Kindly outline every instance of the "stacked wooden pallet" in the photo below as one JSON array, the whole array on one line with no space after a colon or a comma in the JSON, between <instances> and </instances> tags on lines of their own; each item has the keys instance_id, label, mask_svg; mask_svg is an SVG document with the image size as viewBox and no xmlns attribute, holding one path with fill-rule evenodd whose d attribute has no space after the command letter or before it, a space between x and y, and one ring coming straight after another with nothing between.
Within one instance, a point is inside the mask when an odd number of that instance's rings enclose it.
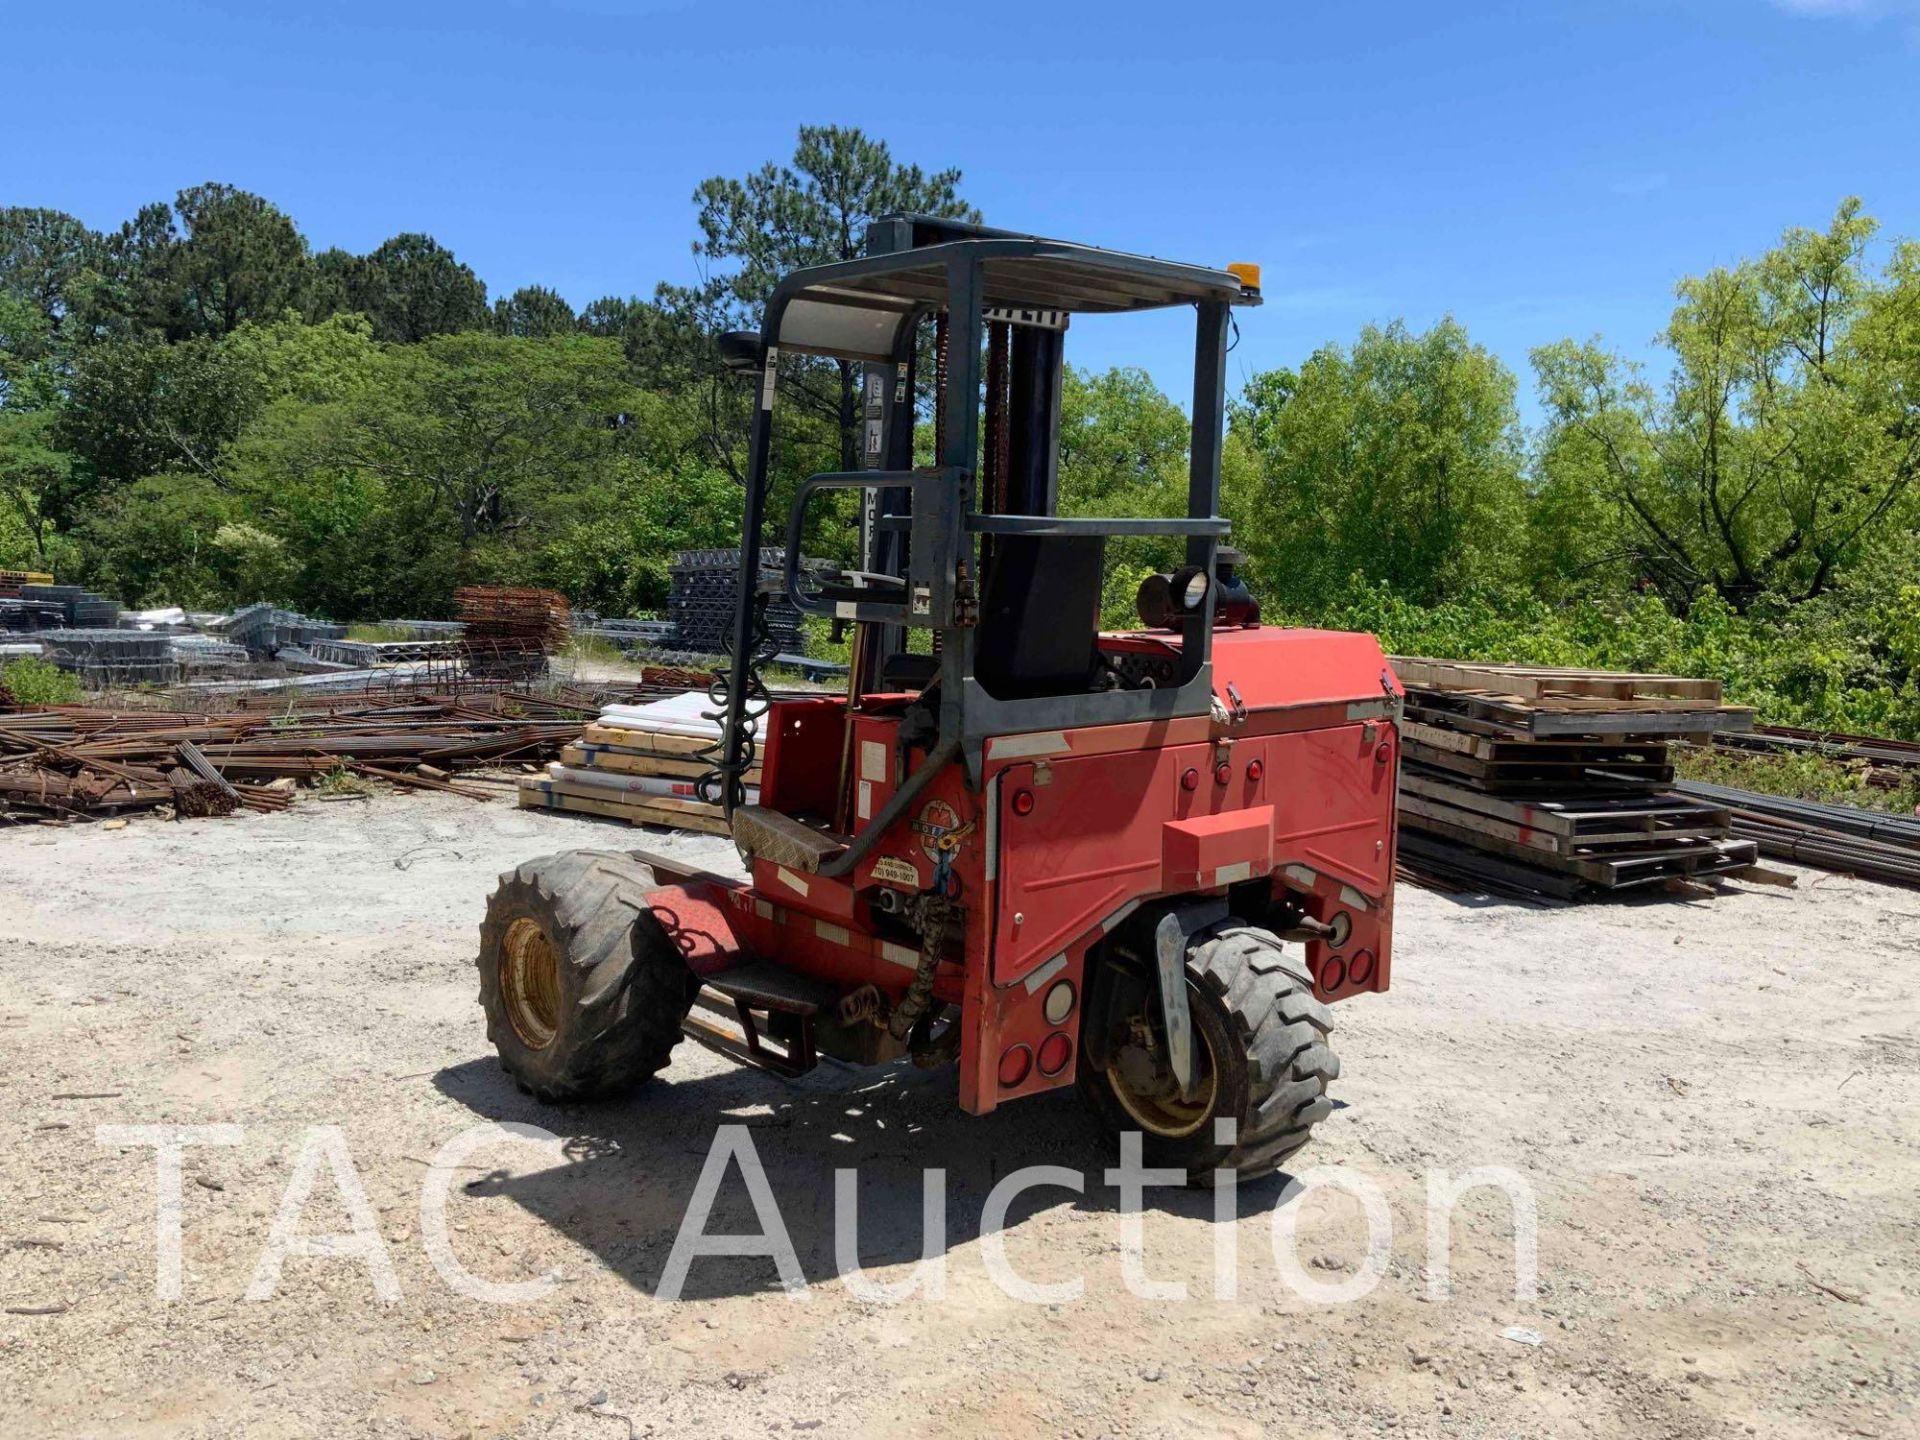
<instances>
[{"instance_id":1,"label":"stacked wooden pallet","mask_svg":"<svg viewBox=\"0 0 1920 1440\"><path fill-rule=\"evenodd\" d=\"M1571 899L1588 890L1615 890L1750 867L1758 854L1752 842L1732 838L1732 816L1725 807L1670 793L1674 775L1667 746L1677 738L1704 739L1717 731L1750 728L1751 711L1723 704L1719 682L1683 677L1480 664L1396 656L1391 661L1407 690L1400 789L1402 860L1410 870L1454 882L1477 879L1494 888Z\"/></svg>"},{"instance_id":2,"label":"stacked wooden pallet","mask_svg":"<svg viewBox=\"0 0 1920 1440\"><path fill-rule=\"evenodd\" d=\"M701 713L714 707L704 694L692 691L642 705L605 705L600 714L542 775L524 777L517 786L521 808L554 810L715 834L730 833L723 807L701 798L699 780L714 770L710 755L719 740L720 728ZM758 767L746 775L748 804L757 801Z\"/></svg>"}]
</instances>

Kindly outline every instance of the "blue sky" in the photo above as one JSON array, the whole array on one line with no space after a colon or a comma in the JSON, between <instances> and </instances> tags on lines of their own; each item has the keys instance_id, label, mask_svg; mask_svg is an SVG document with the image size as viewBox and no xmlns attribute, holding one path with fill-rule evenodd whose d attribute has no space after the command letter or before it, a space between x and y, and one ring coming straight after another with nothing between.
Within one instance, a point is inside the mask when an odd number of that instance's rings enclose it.
<instances>
[{"instance_id":1,"label":"blue sky","mask_svg":"<svg viewBox=\"0 0 1920 1440\"><path fill-rule=\"evenodd\" d=\"M259 191L293 214L314 245L368 249L398 230L427 230L475 267L496 295L539 281L576 302L692 277L693 186L789 154L800 122L856 123L917 164L962 167L966 194L998 224L1189 260L1262 262L1268 305L1243 320L1235 380L1399 315L1420 326L1450 312L1524 376L1529 347L1569 334L1643 353L1663 322L1677 276L1761 250L1788 224L1818 225L1852 192L1895 234L1920 235L1920 0L1592 0L1583 4L1166 5L1061 3L838 6L626 0L470 0L463 4L98 3L73 7L0 0L0 202L61 207L104 227L182 186L214 178ZM1077 364L1142 363L1177 397L1187 389L1186 326L1166 317L1081 324L1068 343Z\"/></svg>"}]
</instances>

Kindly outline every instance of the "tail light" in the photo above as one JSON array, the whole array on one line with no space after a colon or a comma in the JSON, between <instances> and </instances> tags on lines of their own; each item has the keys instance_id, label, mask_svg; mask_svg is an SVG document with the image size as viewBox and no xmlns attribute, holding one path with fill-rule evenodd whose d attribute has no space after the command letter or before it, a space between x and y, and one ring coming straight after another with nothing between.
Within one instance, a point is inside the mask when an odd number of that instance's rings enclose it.
<instances>
[{"instance_id":1,"label":"tail light","mask_svg":"<svg viewBox=\"0 0 1920 1440\"><path fill-rule=\"evenodd\" d=\"M1057 1075L1066 1067L1072 1056L1072 1043L1065 1032L1055 1032L1047 1037L1040 1045L1038 1053L1038 1065L1042 1074L1049 1077Z\"/></svg>"},{"instance_id":2,"label":"tail light","mask_svg":"<svg viewBox=\"0 0 1920 1440\"><path fill-rule=\"evenodd\" d=\"M1023 1044L1016 1044L1008 1049L1001 1058L998 1069L999 1084L1004 1089L1014 1088L1025 1080L1031 1071L1034 1057L1031 1049Z\"/></svg>"}]
</instances>

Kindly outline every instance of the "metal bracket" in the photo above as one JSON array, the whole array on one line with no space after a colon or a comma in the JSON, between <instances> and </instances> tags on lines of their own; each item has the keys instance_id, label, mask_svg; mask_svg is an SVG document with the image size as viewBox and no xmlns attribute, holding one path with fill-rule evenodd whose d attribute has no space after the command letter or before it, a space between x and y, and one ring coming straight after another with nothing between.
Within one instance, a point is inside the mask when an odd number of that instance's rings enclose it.
<instances>
[{"instance_id":1,"label":"metal bracket","mask_svg":"<svg viewBox=\"0 0 1920 1440\"><path fill-rule=\"evenodd\" d=\"M1387 715L1397 726L1403 719L1406 700L1404 694L1395 690L1393 673L1388 669L1383 669L1380 673L1381 686L1387 701Z\"/></svg>"},{"instance_id":2,"label":"metal bracket","mask_svg":"<svg viewBox=\"0 0 1920 1440\"><path fill-rule=\"evenodd\" d=\"M1186 957L1190 936L1226 918L1228 911L1225 899L1215 898L1171 909L1162 915L1155 928L1155 948L1162 1015L1167 1041L1169 1065L1184 1100L1193 1099L1196 1082L1191 1014L1186 993Z\"/></svg>"}]
</instances>

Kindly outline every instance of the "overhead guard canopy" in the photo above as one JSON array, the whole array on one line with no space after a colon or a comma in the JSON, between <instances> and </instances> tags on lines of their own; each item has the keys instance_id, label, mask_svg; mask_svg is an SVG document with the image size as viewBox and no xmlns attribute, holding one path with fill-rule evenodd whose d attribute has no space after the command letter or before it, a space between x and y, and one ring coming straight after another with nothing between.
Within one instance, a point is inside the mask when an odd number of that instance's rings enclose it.
<instances>
[{"instance_id":1,"label":"overhead guard canopy","mask_svg":"<svg viewBox=\"0 0 1920 1440\"><path fill-rule=\"evenodd\" d=\"M1242 306L1259 304L1260 292L1229 272L1063 242L1039 239L987 239L956 241L803 269L784 278L767 306L768 341L785 350L882 363L898 359L914 316L946 308L949 261L978 260L985 307L1083 313L1116 313L1216 301Z\"/></svg>"}]
</instances>

